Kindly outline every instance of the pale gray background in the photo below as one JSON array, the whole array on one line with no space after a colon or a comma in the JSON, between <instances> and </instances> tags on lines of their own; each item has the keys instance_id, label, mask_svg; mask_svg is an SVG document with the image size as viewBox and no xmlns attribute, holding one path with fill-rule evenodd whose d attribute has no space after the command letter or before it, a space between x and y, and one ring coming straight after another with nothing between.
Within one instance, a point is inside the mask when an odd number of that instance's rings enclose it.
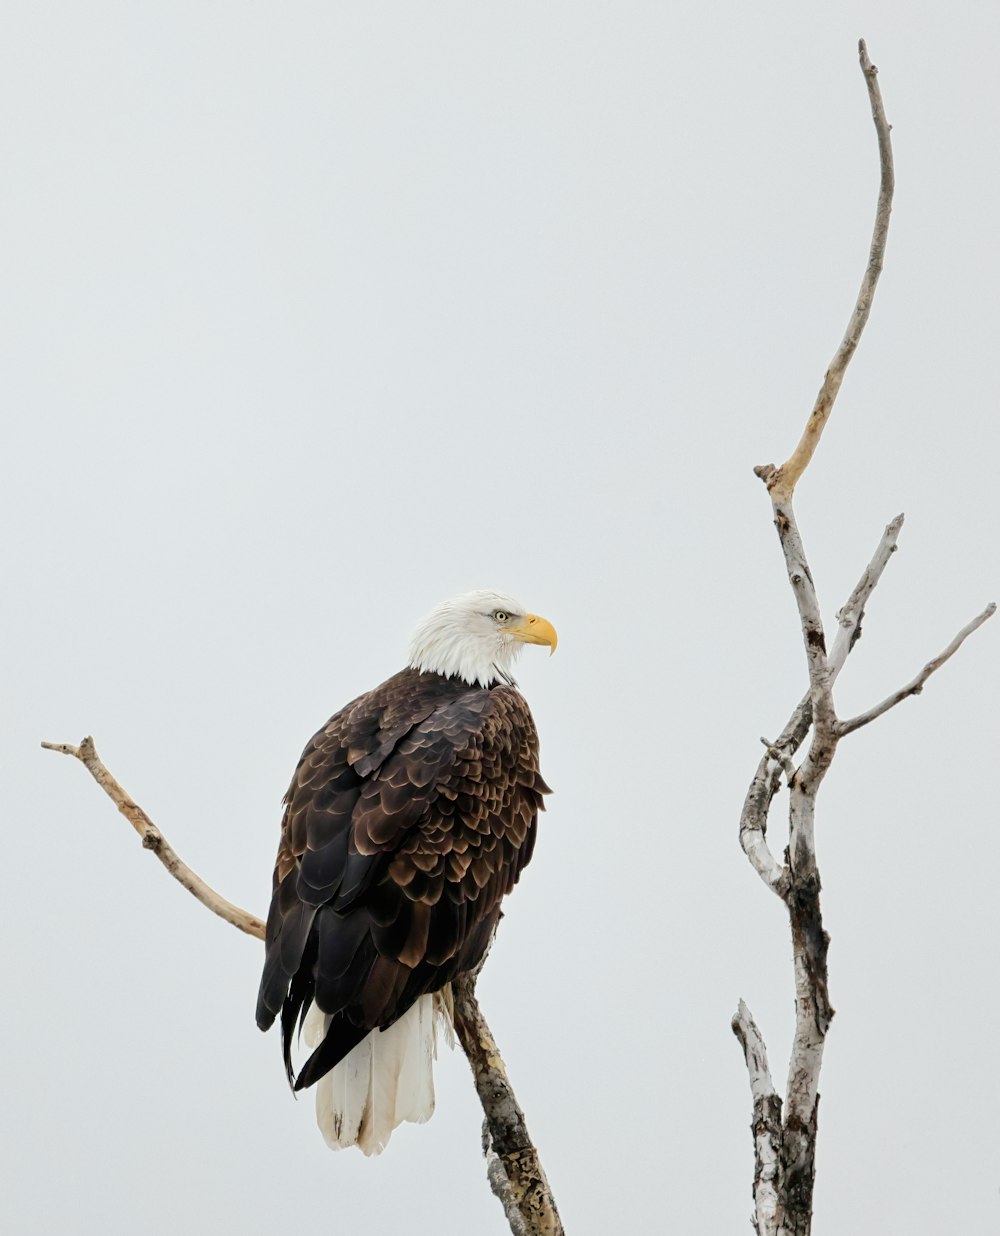
<instances>
[{"instance_id":1,"label":"pale gray background","mask_svg":"<svg viewBox=\"0 0 1000 1236\"><path fill-rule=\"evenodd\" d=\"M332 1154L284 1086L277 1039L252 1025L260 947L211 917L166 876L80 767L36 745L93 733L109 764L196 869L236 902L265 911L282 794L303 743L334 709L399 668L411 625L438 599L473 586L506 588L559 626L559 655L528 651L520 675L541 730L544 774L556 789L532 866L515 895L480 989L571 1233L747 1231L752 1167L747 1079L728 1021L739 996L749 999L783 1078L793 1014L786 918L738 851L735 823L762 734L775 735L805 683L797 625L756 464L781 458L793 445L853 303L873 218L878 162L855 40L867 36L893 121L899 184L888 261L871 324L798 507L822 598L831 619L893 514L905 508L909 523L837 695L846 715L903 683L999 590L996 550L1000 7L926 4L199 3L6 3L0 45L5 558L3 1203L13 1233L407 1232L452 1236L505 1230L478 1156L480 1113L460 1054L440 1060L436 1118L398 1133L382 1159ZM816 1233L992 1233L1000 1228L996 750L997 636L988 626L919 698L844 744L820 801L819 837L836 1019L823 1072Z\"/></svg>"}]
</instances>

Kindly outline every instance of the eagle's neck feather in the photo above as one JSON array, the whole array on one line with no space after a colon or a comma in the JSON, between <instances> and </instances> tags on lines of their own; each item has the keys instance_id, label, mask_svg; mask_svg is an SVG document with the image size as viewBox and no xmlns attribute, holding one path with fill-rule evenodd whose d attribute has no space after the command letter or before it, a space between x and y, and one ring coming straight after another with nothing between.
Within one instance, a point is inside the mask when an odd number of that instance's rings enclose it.
<instances>
[{"instance_id":1,"label":"eagle's neck feather","mask_svg":"<svg viewBox=\"0 0 1000 1236\"><path fill-rule=\"evenodd\" d=\"M423 672L434 672L446 677L456 677L470 684L488 688L500 682L515 685L509 671L520 649L513 639L504 633L497 633L485 638L478 634L471 634L455 627L441 625L422 628L416 633L411 644L409 666Z\"/></svg>"}]
</instances>

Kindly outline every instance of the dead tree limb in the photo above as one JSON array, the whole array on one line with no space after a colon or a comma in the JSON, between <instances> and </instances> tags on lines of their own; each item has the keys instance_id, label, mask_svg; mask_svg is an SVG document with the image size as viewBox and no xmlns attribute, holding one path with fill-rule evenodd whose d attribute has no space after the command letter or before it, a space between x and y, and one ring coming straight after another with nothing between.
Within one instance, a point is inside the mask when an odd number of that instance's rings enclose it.
<instances>
[{"instance_id":1,"label":"dead tree limb","mask_svg":"<svg viewBox=\"0 0 1000 1236\"><path fill-rule=\"evenodd\" d=\"M961 646L968 637L988 620L996 612L996 603L990 603L986 608L962 629L941 653L926 664L920 672L910 683L893 693L879 704L851 719L838 723L838 734L842 737L870 723L910 696L921 693L928 678L948 660Z\"/></svg>"},{"instance_id":2,"label":"dead tree limb","mask_svg":"<svg viewBox=\"0 0 1000 1236\"><path fill-rule=\"evenodd\" d=\"M782 1124L782 1102L773 1084L764 1041L746 1004L741 999L731 1027L742 1046L748 1071L753 1105L753 1129L755 1150L754 1193L758 1218L768 1230L773 1230L779 1202L777 1187L780 1179L780 1165L778 1151L781 1144Z\"/></svg>"},{"instance_id":3,"label":"dead tree limb","mask_svg":"<svg viewBox=\"0 0 1000 1236\"><path fill-rule=\"evenodd\" d=\"M562 1236L563 1228L543 1169L528 1134L523 1113L508 1079L498 1048L475 995L475 975L463 975L453 983L456 1031L468 1058L486 1117L488 1141L484 1149L489 1164L494 1156L503 1169L500 1192L494 1183L496 1172L494 1164L491 1182L510 1220L514 1209L530 1225L525 1229L530 1233L543 1233L547 1236ZM507 1190L501 1189L504 1176L507 1182Z\"/></svg>"},{"instance_id":4,"label":"dead tree limb","mask_svg":"<svg viewBox=\"0 0 1000 1236\"><path fill-rule=\"evenodd\" d=\"M875 220L868 261L855 307L844 336L826 373L801 439L790 457L767 478L767 486L776 500L791 499L796 484L809 464L830 415L848 365L853 356L869 316L876 286L882 271L895 183L891 139L877 78L878 69L870 61L863 38L859 43L859 59L866 83L877 136L880 164L880 183Z\"/></svg>"},{"instance_id":5,"label":"dead tree limb","mask_svg":"<svg viewBox=\"0 0 1000 1236\"><path fill-rule=\"evenodd\" d=\"M210 910L245 933L263 941L265 930L264 921L228 901L206 883L182 861L147 814L132 798L105 766L97 754L93 738L88 736L77 745L42 742L42 748L73 756L81 761L123 815L127 818L141 839L143 847L153 852L176 880Z\"/></svg>"},{"instance_id":6,"label":"dead tree limb","mask_svg":"<svg viewBox=\"0 0 1000 1236\"><path fill-rule=\"evenodd\" d=\"M809 1236L811 1228L820 1077L825 1040L834 1013L828 989L827 952L829 943L820 908L821 883L815 844L815 807L818 790L832 763L839 739L882 715L900 701L920 691L926 681L996 609L991 604L959 633L948 647L904 687L873 708L844 723L837 718L831 689L860 633L865 606L895 549L904 518L900 514L887 526L875 554L838 617L839 630L829 652L813 578L791 502L795 488L813 456L866 323L883 263L894 183L890 133L874 67L861 40L859 52L878 140L880 183L874 230L860 292L844 337L830 365L798 446L783 464L759 466L754 471L767 485L787 574L797 606L810 686L778 738L768 743L751 783L740 818L739 841L755 871L788 908L792 936L795 995L795 1026L784 1104L773 1087L764 1040L742 1000L731 1025L743 1048L751 1085L755 1155L754 1222L759 1236ZM789 789L789 840L784 864L777 861L766 840L768 813L784 777ZM792 758L812 732L809 747L797 768Z\"/></svg>"},{"instance_id":7,"label":"dead tree limb","mask_svg":"<svg viewBox=\"0 0 1000 1236\"><path fill-rule=\"evenodd\" d=\"M484 1114L484 1148L489 1185L502 1204L513 1236L564 1236L553 1197L495 1041L475 995L475 976L464 976L453 984L454 1022L456 1034L469 1061ZM181 860L154 822L117 781L98 756L93 739L86 736L79 745L43 742L41 747L78 758L135 829L146 849L153 851L173 877L207 908L246 934L264 940L265 922L222 897Z\"/></svg>"},{"instance_id":8,"label":"dead tree limb","mask_svg":"<svg viewBox=\"0 0 1000 1236\"><path fill-rule=\"evenodd\" d=\"M791 877L787 867L778 863L768 845L766 838L768 813L773 799L781 787L781 773L789 783L796 774L792 758L810 731L812 716L811 693L807 692L795 709L779 737L772 743L764 739L765 751L750 786L740 820L740 843L752 865L767 885L784 901ZM837 615L838 633L827 662L831 688L859 638L866 604L896 548L904 517L901 513L887 525L873 556L847 601Z\"/></svg>"}]
</instances>

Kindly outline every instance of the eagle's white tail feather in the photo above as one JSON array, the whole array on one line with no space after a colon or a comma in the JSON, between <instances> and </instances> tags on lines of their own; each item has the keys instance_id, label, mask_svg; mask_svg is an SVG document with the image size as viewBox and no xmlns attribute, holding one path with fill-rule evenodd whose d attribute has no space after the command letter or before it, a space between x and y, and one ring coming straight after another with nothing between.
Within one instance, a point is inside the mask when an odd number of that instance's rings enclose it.
<instances>
[{"instance_id":1,"label":"eagle's white tail feather","mask_svg":"<svg viewBox=\"0 0 1000 1236\"><path fill-rule=\"evenodd\" d=\"M417 1020L411 1033L411 1044L400 1060L396 1106L397 1123L408 1121L422 1123L433 1113L435 1101L433 1070L432 1064L436 1054L435 1005L433 996L423 996L407 1014Z\"/></svg>"},{"instance_id":2,"label":"eagle's white tail feather","mask_svg":"<svg viewBox=\"0 0 1000 1236\"><path fill-rule=\"evenodd\" d=\"M422 996L398 1021L384 1031L374 1030L316 1085L317 1122L328 1145L335 1150L356 1144L367 1155L378 1154L385 1148L394 1129L405 1121L421 1123L430 1118L434 1109L433 1061L436 1055L436 1013L441 1006L433 994ZM330 1020L313 1005L304 1021L303 1034L307 1046L314 1048L320 1043Z\"/></svg>"}]
</instances>

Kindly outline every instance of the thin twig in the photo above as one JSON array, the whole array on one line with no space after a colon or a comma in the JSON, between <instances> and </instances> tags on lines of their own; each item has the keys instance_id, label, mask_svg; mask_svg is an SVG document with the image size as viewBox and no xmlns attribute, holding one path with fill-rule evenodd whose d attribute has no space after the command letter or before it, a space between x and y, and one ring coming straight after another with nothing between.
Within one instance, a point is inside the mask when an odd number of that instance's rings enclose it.
<instances>
[{"instance_id":1,"label":"thin twig","mask_svg":"<svg viewBox=\"0 0 1000 1236\"><path fill-rule=\"evenodd\" d=\"M796 769L790 753L776 744L772 743L762 736L760 740L768 754L781 768L785 775L787 783L790 787L796 775Z\"/></svg>"},{"instance_id":2,"label":"thin twig","mask_svg":"<svg viewBox=\"0 0 1000 1236\"><path fill-rule=\"evenodd\" d=\"M264 940L265 924L261 919L228 901L213 889L182 861L153 822L124 789L99 758L92 737L85 737L79 746L42 742L43 748L72 756L80 760L105 792L129 821L141 839L144 848L153 851L173 877L211 911L248 935Z\"/></svg>"},{"instance_id":3,"label":"thin twig","mask_svg":"<svg viewBox=\"0 0 1000 1236\"><path fill-rule=\"evenodd\" d=\"M878 84L877 69L869 59L865 43L862 39L859 43L859 59L868 90L878 142L880 165L880 184L875 221L868 259L856 304L843 339L827 371L801 439L789 459L777 469L770 465L758 470L777 503L790 499L798 481L808 465L819 442L840 388L848 365L855 351L869 316L876 286L882 270L894 188L894 171L890 132Z\"/></svg>"},{"instance_id":4,"label":"thin twig","mask_svg":"<svg viewBox=\"0 0 1000 1236\"><path fill-rule=\"evenodd\" d=\"M832 685L857 641L861 638L861 625L867 603L890 559L897 549L899 536L904 522L904 516L901 512L886 527L873 556L844 606L837 614L839 628L828 658Z\"/></svg>"},{"instance_id":5,"label":"thin twig","mask_svg":"<svg viewBox=\"0 0 1000 1236\"><path fill-rule=\"evenodd\" d=\"M912 681L892 694L877 705L851 719L837 723L838 735L843 736L849 734L873 721L907 698L920 693L928 678L948 660L961 646L967 638L996 613L996 603L990 603L980 614L964 627L938 656L929 661Z\"/></svg>"}]
</instances>

